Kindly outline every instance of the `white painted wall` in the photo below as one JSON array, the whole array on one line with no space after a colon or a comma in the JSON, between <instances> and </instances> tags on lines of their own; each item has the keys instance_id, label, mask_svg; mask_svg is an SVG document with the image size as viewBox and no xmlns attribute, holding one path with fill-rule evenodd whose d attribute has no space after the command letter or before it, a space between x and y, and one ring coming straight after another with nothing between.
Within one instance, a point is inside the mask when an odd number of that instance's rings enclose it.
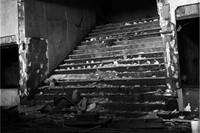
<instances>
[{"instance_id":1,"label":"white painted wall","mask_svg":"<svg viewBox=\"0 0 200 133\"><path fill-rule=\"evenodd\" d=\"M17 0L0 0L0 37L3 37L13 35L17 35L18 33L18 13Z\"/></svg>"},{"instance_id":2,"label":"white painted wall","mask_svg":"<svg viewBox=\"0 0 200 133\"><path fill-rule=\"evenodd\" d=\"M170 3L170 8L171 20L175 25L176 21L175 16L175 11L177 8L177 7L191 4L200 3L200 0L168 0L169 5Z\"/></svg>"},{"instance_id":3,"label":"white painted wall","mask_svg":"<svg viewBox=\"0 0 200 133\"><path fill-rule=\"evenodd\" d=\"M0 89L0 99L1 97L0 102L0 106L8 106L10 107L15 106L20 104L20 99L18 93L18 89Z\"/></svg>"}]
</instances>

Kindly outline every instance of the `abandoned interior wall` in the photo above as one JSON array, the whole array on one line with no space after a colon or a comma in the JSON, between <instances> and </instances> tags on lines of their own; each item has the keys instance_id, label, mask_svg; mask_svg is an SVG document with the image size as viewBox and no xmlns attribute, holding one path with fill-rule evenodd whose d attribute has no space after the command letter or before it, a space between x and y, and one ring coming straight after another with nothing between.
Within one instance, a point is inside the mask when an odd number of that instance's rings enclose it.
<instances>
[{"instance_id":1,"label":"abandoned interior wall","mask_svg":"<svg viewBox=\"0 0 200 133\"><path fill-rule=\"evenodd\" d=\"M178 39L177 38L179 48L180 66L181 86L183 98L182 105L182 109L184 109L190 102L191 110L193 111L199 109L199 97L200 93L199 88L199 14L200 4L191 4L189 5L181 6L177 8L175 13L176 19L176 23Z\"/></svg>"},{"instance_id":2,"label":"abandoned interior wall","mask_svg":"<svg viewBox=\"0 0 200 133\"><path fill-rule=\"evenodd\" d=\"M169 79L173 79L168 83L172 85L170 87L176 90L178 90L182 89L180 86L180 78L179 61L178 54L179 56L178 49L177 50L178 46L176 39L176 32L172 32L172 35L173 36L167 39L165 35L165 39L169 40L168 43L166 41L166 56L167 62L170 64L167 64L168 71L170 75L169 74ZM167 26L170 30L170 27L174 29L175 27L176 29L176 23L175 10L180 6L193 4L199 2L199 0L175 0L177 1L171 0L158 0L158 8L160 12L160 24L162 28L162 30L165 29L167 30ZM188 102L190 102L192 106L192 110L193 112L196 108L198 104L199 94L199 89L191 90L193 89L187 89L179 92L181 92L181 97L179 94L179 100L178 98L179 104L179 109L182 110L183 110L186 105L188 105ZM193 99L192 100L190 95L188 94L193 95ZM170 38L171 38L171 42L170 39ZM183 96L183 100L182 98Z\"/></svg>"},{"instance_id":3,"label":"abandoned interior wall","mask_svg":"<svg viewBox=\"0 0 200 133\"><path fill-rule=\"evenodd\" d=\"M30 38L28 45L28 64L27 62L28 68L28 90L35 89L39 84L43 80L47 77L49 73L51 73L53 69L55 69L58 65L74 48L91 29L95 24L96 18L95 11L91 9L86 4L80 7L76 7L75 5L68 4L64 2L59 3L55 1L49 2L28 0L30 1L25 1L25 34L26 38Z\"/></svg>"},{"instance_id":4,"label":"abandoned interior wall","mask_svg":"<svg viewBox=\"0 0 200 133\"><path fill-rule=\"evenodd\" d=\"M18 33L18 13L17 4L17 0L1 0L0 3L0 37L10 36L13 35L17 35Z\"/></svg>"},{"instance_id":5,"label":"abandoned interior wall","mask_svg":"<svg viewBox=\"0 0 200 133\"><path fill-rule=\"evenodd\" d=\"M91 29L95 24L96 17L95 16L95 12L86 8L82 7L80 8L71 6L67 6L59 5L48 3L47 6L48 35L49 65L49 71L51 72L75 47Z\"/></svg>"},{"instance_id":6,"label":"abandoned interior wall","mask_svg":"<svg viewBox=\"0 0 200 133\"><path fill-rule=\"evenodd\" d=\"M18 93L19 77L19 68L18 49L17 42L18 42L17 38L18 38L18 6L17 0L1 0L0 3L0 36L1 56L0 54L1 61L0 59L1 65L1 73L0 94L0 98L1 96L0 102L0 106L14 106L19 104L20 102Z\"/></svg>"},{"instance_id":7,"label":"abandoned interior wall","mask_svg":"<svg viewBox=\"0 0 200 133\"><path fill-rule=\"evenodd\" d=\"M187 5L198 3L200 2L200 0L168 0L168 1L170 5L170 10L171 20L175 25L176 23L175 10L178 8L176 7Z\"/></svg>"}]
</instances>

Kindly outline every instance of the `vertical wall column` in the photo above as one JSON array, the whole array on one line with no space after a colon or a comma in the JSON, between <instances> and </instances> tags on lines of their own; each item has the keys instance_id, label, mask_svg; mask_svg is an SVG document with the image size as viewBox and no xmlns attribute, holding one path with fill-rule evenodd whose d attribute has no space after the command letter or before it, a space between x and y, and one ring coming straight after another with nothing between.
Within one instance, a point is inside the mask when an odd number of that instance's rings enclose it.
<instances>
[{"instance_id":1,"label":"vertical wall column","mask_svg":"<svg viewBox=\"0 0 200 133\"><path fill-rule=\"evenodd\" d=\"M178 55L178 51L176 39L176 30L175 23L174 25L171 21L170 9L170 5L167 0L158 0L157 2L158 8L158 12L160 19L160 24L163 34L161 35L163 38L163 42L165 45L165 56L166 68L167 72L166 77L167 77L166 82L168 88L167 91L172 92L172 93L177 91L176 90L179 88L179 74Z\"/></svg>"},{"instance_id":2,"label":"vertical wall column","mask_svg":"<svg viewBox=\"0 0 200 133\"><path fill-rule=\"evenodd\" d=\"M27 41L28 43L29 39L25 37L25 19L24 2L22 0L18 0L18 31L19 29L18 33L19 33L18 35L19 39L18 37L19 53L19 64L20 74L20 78L19 82L20 88L19 93L20 91L20 96L26 96L28 95L27 88L27 81L28 77L27 73L27 69L28 59L27 61L28 48Z\"/></svg>"},{"instance_id":3,"label":"vertical wall column","mask_svg":"<svg viewBox=\"0 0 200 133\"><path fill-rule=\"evenodd\" d=\"M25 10L24 1L20 0L18 0L18 24L19 34L18 39L19 49L20 77L20 82L19 80L20 88L20 95L21 97L26 96L28 96L31 91L38 87L38 86L41 82L43 80L47 77L48 73L49 66L48 63L48 50L47 43L48 43L47 39L43 38L35 37L26 37L25 32Z\"/></svg>"}]
</instances>

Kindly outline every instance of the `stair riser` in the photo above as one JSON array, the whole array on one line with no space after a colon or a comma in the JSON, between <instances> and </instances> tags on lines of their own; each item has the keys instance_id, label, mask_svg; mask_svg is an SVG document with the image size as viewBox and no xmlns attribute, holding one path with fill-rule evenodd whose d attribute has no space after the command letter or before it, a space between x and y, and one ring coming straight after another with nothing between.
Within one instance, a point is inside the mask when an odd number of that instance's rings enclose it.
<instances>
[{"instance_id":1,"label":"stair riser","mask_svg":"<svg viewBox=\"0 0 200 133\"><path fill-rule=\"evenodd\" d=\"M143 27L151 25L157 25L155 26L159 25L159 21L155 21L151 22L138 24L125 25L121 25L110 27L98 28L91 31L94 33L103 32L101 31L106 32L112 30L117 30L131 28Z\"/></svg>"},{"instance_id":2,"label":"stair riser","mask_svg":"<svg viewBox=\"0 0 200 133\"><path fill-rule=\"evenodd\" d=\"M106 73L106 72L100 76L99 75L91 74L85 75L87 74L81 74L77 76L77 74L74 75L72 74L65 75L67 76L62 80L66 81L70 81L91 80L98 80L100 78L105 80L114 79L125 79L134 78L132 77L136 78L140 78L157 77L165 77L166 75L166 74L165 70L160 71L146 72L138 72L132 73L134 72L128 73Z\"/></svg>"},{"instance_id":3,"label":"stair riser","mask_svg":"<svg viewBox=\"0 0 200 133\"><path fill-rule=\"evenodd\" d=\"M70 70L69 69L71 70L72 68L75 69L85 69L89 67L94 68L99 68L103 66L105 67L107 65L113 64L114 66L114 61L115 61L117 60L112 60L102 63L92 63L76 65L65 65L59 66L59 69L66 69ZM162 57L158 58L152 58L133 60L121 61L119 60L117 61L120 66L120 64L134 64L134 63L139 65L140 64L146 64L147 62L147 61L151 63L149 64L154 64L155 62L155 60L160 63L164 63L164 58Z\"/></svg>"},{"instance_id":4,"label":"stair riser","mask_svg":"<svg viewBox=\"0 0 200 133\"><path fill-rule=\"evenodd\" d=\"M107 35L103 35L91 37L87 37L84 39L89 41L96 40L100 40L105 39L109 37L109 38L113 38L112 37L116 39L124 39L130 36L135 37L140 36L142 36L148 34L156 33L160 31L162 29L159 27L154 27L156 28L152 28L139 31L135 31L123 32L115 33ZM129 36L127 36L128 34Z\"/></svg>"},{"instance_id":5,"label":"stair riser","mask_svg":"<svg viewBox=\"0 0 200 133\"><path fill-rule=\"evenodd\" d=\"M164 51L164 47L155 47L157 48L152 48L136 49L129 49L116 51L108 52L97 53L91 54L74 55L69 55L69 58L72 59L78 59L82 58L80 59L89 58L100 58L110 56L117 56L124 55L137 54L142 52L146 53L155 52L162 52Z\"/></svg>"},{"instance_id":6,"label":"stair riser","mask_svg":"<svg viewBox=\"0 0 200 133\"><path fill-rule=\"evenodd\" d=\"M56 88L48 90L43 91L43 90L40 91L44 93L42 94L60 94L67 93L68 95L72 95L73 91L76 89L80 92L86 94L101 94L99 93L106 94L116 94L133 95L139 95L139 94L143 95L143 93L152 92L157 91L158 89L164 92L166 89L166 87L164 86L155 86L149 87L151 86L141 87L128 87L130 86L122 87L105 87L102 85L98 87L91 87L91 85L89 86L82 87L78 86L70 87L66 84L65 86L64 84L64 88L63 90L63 86L56 86Z\"/></svg>"},{"instance_id":7,"label":"stair riser","mask_svg":"<svg viewBox=\"0 0 200 133\"><path fill-rule=\"evenodd\" d=\"M93 31L93 33L89 33L89 36L92 37L102 35L108 35L116 33L128 32L132 32L136 31L134 32L141 30L151 29L157 27L159 27L159 23L157 22L153 22L151 23L150 23L142 25L136 25L138 26L134 25L126 26L111 28L104 29Z\"/></svg>"},{"instance_id":8,"label":"stair riser","mask_svg":"<svg viewBox=\"0 0 200 133\"><path fill-rule=\"evenodd\" d=\"M93 83L97 84L103 82L105 84L109 84L111 86L131 86L138 85L145 86L160 85L164 85L166 84L165 79L152 79L142 78L144 79L136 80L130 80L132 79L126 80L109 80L99 81L101 80L97 81L78 81L64 82L64 84L72 85L75 86L77 85L86 86ZM57 84L55 85L62 86L63 84L63 82L57 82Z\"/></svg>"},{"instance_id":9,"label":"stair riser","mask_svg":"<svg viewBox=\"0 0 200 133\"><path fill-rule=\"evenodd\" d=\"M160 34L160 29L159 29L155 31L151 31L150 33L146 34L139 34L135 35L134 33L131 34L117 35L114 36L114 35L106 39L107 38L101 38L100 41L97 37L96 39L98 40L92 41L87 40L80 43L83 45L92 45L105 42L105 41L110 40L116 40L118 41L131 40L145 38L156 37L160 36L161 32Z\"/></svg>"},{"instance_id":10,"label":"stair riser","mask_svg":"<svg viewBox=\"0 0 200 133\"><path fill-rule=\"evenodd\" d=\"M156 21L158 21L158 17L153 17L155 18L147 18L139 20L137 20L126 22L116 23L112 24L102 25L96 26L96 29L101 29L105 28L114 27L123 26L127 23L134 24L135 22L137 26L137 24L141 25L139 24L144 24L146 21L146 23Z\"/></svg>"},{"instance_id":11,"label":"stair riser","mask_svg":"<svg viewBox=\"0 0 200 133\"><path fill-rule=\"evenodd\" d=\"M148 43L146 44L151 43L160 42L162 41L162 37L158 36L158 37L145 38L141 39L128 40L120 41L114 41L113 39L112 43L113 42L117 45L124 45L137 44ZM97 42L93 44L89 44L93 42L86 42L81 44L83 45L78 46L77 49L80 50L88 49L93 48L99 48L104 47L109 44L106 43L110 42L112 41L104 41L106 42L102 43Z\"/></svg>"},{"instance_id":12,"label":"stair riser","mask_svg":"<svg viewBox=\"0 0 200 133\"><path fill-rule=\"evenodd\" d=\"M104 72L107 71L125 72L135 72L150 71L158 71L166 68L165 67L164 65L143 65L141 66L134 66L124 67L126 66L122 67L115 67L103 68L99 68L99 70ZM96 68L94 69L84 69L68 70L64 70L66 69L57 71L53 72L56 74L75 74L73 73L80 74L87 74L96 73L97 69Z\"/></svg>"},{"instance_id":13,"label":"stair riser","mask_svg":"<svg viewBox=\"0 0 200 133\"><path fill-rule=\"evenodd\" d=\"M101 102L106 100L107 98L109 101L118 102L143 102L147 101L151 102L162 101L166 101L166 98L163 96L147 96L144 98L138 94L126 95L122 93L124 95L120 95L118 94L114 95L114 93L111 95L103 95L102 96L103 93L101 92L98 93L102 95L99 95L98 94L94 95L92 94L90 95L81 93L82 96L87 98L90 101L95 101L92 99L98 99L96 100L100 99L99 101ZM44 100L46 101L51 100L55 100L53 99L59 97L59 94L54 93L56 94L54 95L50 93L50 95L47 93L46 93L42 95L37 95L35 98L38 100ZM73 94L68 94L64 95L61 95L66 97L70 99L71 99L72 95ZM64 93L59 93L62 94Z\"/></svg>"},{"instance_id":14,"label":"stair riser","mask_svg":"<svg viewBox=\"0 0 200 133\"><path fill-rule=\"evenodd\" d=\"M106 104L102 104L100 105L104 107L104 109L111 111L151 111L160 109L162 110L166 110L166 106L161 104L133 104L129 103L131 104L119 103L104 103Z\"/></svg>"},{"instance_id":15,"label":"stair riser","mask_svg":"<svg viewBox=\"0 0 200 133\"><path fill-rule=\"evenodd\" d=\"M131 49L144 48L157 47L161 47L163 46L164 48L164 44L161 42L155 42L153 43L147 43L149 44L145 43L137 44L124 45L112 47L106 46L108 47L94 48L90 48L92 49L87 48L83 50L75 51L74 50L74 55L78 54L93 53L97 53L104 52L113 51L120 50Z\"/></svg>"},{"instance_id":16,"label":"stair riser","mask_svg":"<svg viewBox=\"0 0 200 133\"><path fill-rule=\"evenodd\" d=\"M124 56L115 56L113 57L114 56L110 57L96 58L91 58L76 60L65 60L64 62L67 64L79 64L89 62L89 63L94 62L103 62L107 60L120 60L124 59ZM151 53L139 54L129 55L128 54L127 59L138 58L136 57L141 56L143 58L152 58L156 57L155 58L159 57L163 57L164 56L163 52L157 52L159 53L155 52L157 53Z\"/></svg>"}]
</instances>

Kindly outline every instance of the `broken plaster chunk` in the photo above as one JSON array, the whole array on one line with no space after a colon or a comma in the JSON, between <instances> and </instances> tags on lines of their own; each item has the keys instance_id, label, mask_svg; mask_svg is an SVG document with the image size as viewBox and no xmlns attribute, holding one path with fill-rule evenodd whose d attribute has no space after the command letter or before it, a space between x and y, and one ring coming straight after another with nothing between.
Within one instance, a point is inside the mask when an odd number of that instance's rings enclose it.
<instances>
[{"instance_id":1,"label":"broken plaster chunk","mask_svg":"<svg viewBox=\"0 0 200 133\"><path fill-rule=\"evenodd\" d=\"M156 59L154 63L155 64L159 64L159 63Z\"/></svg>"},{"instance_id":2,"label":"broken plaster chunk","mask_svg":"<svg viewBox=\"0 0 200 133\"><path fill-rule=\"evenodd\" d=\"M40 64L40 68L42 69L44 65L42 64Z\"/></svg>"},{"instance_id":3,"label":"broken plaster chunk","mask_svg":"<svg viewBox=\"0 0 200 133\"><path fill-rule=\"evenodd\" d=\"M31 62L29 62L28 66L30 67L31 66Z\"/></svg>"},{"instance_id":4,"label":"broken plaster chunk","mask_svg":"<svg viewBox=\"0 0 200 133\"><path fill-rule=\"evenodd\" d=\"M35 72L39 73L40 70L39 69Z\"/></svg>"},{"instance_id":5,"label":"broken plaster chunk","mask_svg":"<svg viewBox=\"0 0 200 133\"><path fill-rule=\"evenodd\" d=\"M158 21L158 19L154 19L153 21Z\"/></svg>"},{"instance_id":6,"label":"broken plaster chunk","mask_svg":"<svg viewBox=\"0 0 200 133\"><path fill-rule=\"evenodd\" d=\"M151 63L148 59L146 63L148 64L152 64Z\"/></svg>"},{"instance_id":7,"label":"broken plaster chunk","mask_svg":"<svg viewBox=\"0 0 200 133\"><path fill-rule=\"evenodd\" d=\"M129 23L125 23L125 26L132 25Z\"/></svg>"}]
</instances>

